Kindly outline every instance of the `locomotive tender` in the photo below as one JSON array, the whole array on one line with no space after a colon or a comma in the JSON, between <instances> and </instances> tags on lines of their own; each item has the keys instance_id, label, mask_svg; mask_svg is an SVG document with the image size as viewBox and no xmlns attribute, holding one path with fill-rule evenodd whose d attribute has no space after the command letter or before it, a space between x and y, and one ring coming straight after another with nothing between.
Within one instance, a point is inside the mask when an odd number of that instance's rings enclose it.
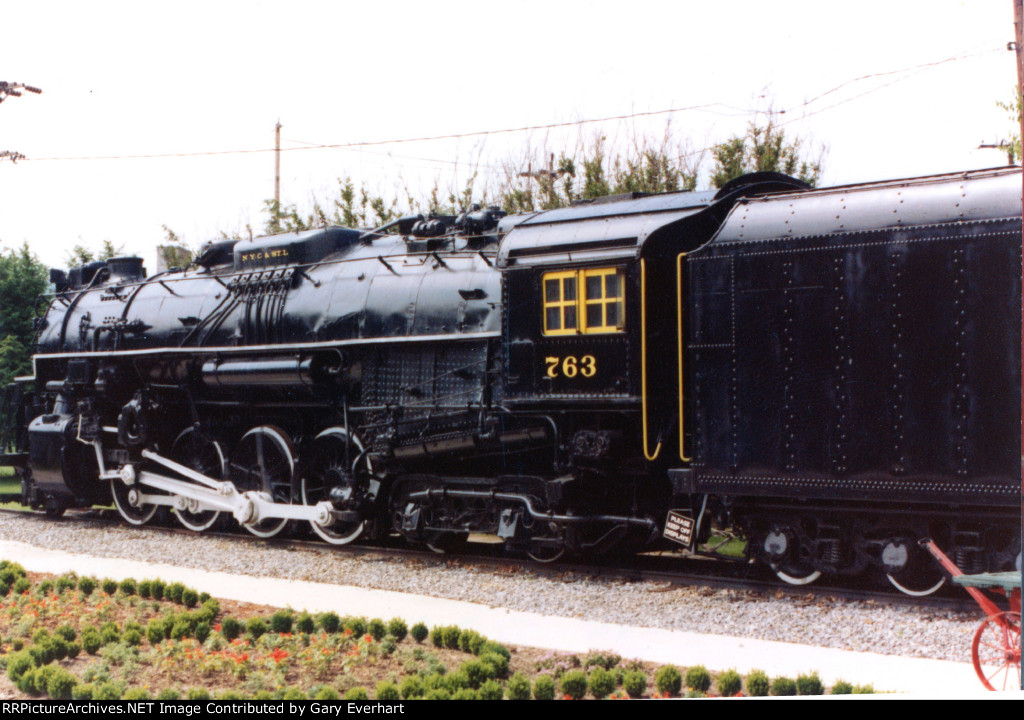
<instances>
[{"instance_id":1,"label":"locomotive tender","mask_svg":"<svg viewBox=\"0 0 1024 720\"><path fill-rule=\"evenodd\" d=\"M674 544L694 549L715 524L741 529L751 557L769 563L782 580L803 585L827 574L882 570L902 591L923 595L941 585L915 541L935 536L966 569L1020 566L1021 171L1002 169L815 190L777 173L748 174L717 191L619 196L516 217L477 207L457 217L406 217L373 231L333 228L211 244L191 265L146 278L140 258L116 258L52 275L57 291L39 323L33 377L18 378L5 392L4 463L19 469L23 502L57 515L66 508L113 502L126 522L141 526L163 509L191 530L205 530L230 517L258 536L269 537L300 520L333 545L394 534L439 550L456 550L472 532L495 535L512 549L549 562L567 550L593 556Z\"/></svg>"}]
</instances>

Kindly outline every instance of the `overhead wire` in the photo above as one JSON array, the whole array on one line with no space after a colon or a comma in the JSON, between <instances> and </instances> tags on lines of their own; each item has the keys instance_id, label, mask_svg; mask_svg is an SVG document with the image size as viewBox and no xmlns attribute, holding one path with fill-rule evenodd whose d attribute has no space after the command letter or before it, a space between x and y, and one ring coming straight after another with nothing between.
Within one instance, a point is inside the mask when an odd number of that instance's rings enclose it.
<instances>
[{"instance_id":1,"label":"overhead wire","mask_svg":"<svg viewBox=\"0 0 1024 720\"><path fill-rule=\"evenodd\" d=\"M693 105L552 123L486 130L381 140L358 141L342 143L305 144L301 147L280 148L280 152L296 152L306 150L340 149L359 150L365 148L410 143L435 141L539 131L667 115L685 112L704 112L735 117L760 114L766 111L757 109L745 109L719 102ZM809 106L849 85L873 78L903 74L894 80L855 96L802 115L808 117L865 96L924 71L942 65L1000 51L1002 47L956 55L943 59L895 70L867 74L844 82L799 104L780 112L784 114ZM278 152L276 147L225 150L122 155L60 156L22 159L23 162L112 160L204 157ZM416 160L441 163L450 161L410 157ZM718 108L737 112L724 113ZM796 121L787 118L786 124Z\"/></svg>"}]
</instances>

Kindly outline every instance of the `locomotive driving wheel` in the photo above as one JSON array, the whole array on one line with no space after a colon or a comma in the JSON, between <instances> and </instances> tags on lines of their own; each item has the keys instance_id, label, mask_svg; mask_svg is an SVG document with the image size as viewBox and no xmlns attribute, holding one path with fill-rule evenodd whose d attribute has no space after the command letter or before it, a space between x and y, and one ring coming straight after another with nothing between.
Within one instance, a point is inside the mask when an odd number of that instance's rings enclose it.
<instances>
[{"instance_id":1,"label":"locomotive driving wheel","mask_svg":"<svg viewBox=\"0 0 1024 720\"><path fill-rule=\"evenodd\" d=\"M227 461L219 443L205 436L194 428L190 427L180 433L172 445L171 459L211 478L222 480L227 476ZM197 501L187 500L185 508L175 510L174 515L181 524L188 529L197 532L202 532L214 526L220 518L221 512L214 510L200 510Z\"/></svg>"},{"instance_id":2,"label":"locomotive driving wheel","mask_svg":"<svg viewBox=\"0 0 1024 720\"><path fill-rule=\"evenodd\" d=\"M127 486L121 478L115 478L110 481L111 494L116 508L123 519L131 525L138 526L144 525L151 521L160 507L154 504L140 504L138 500L139 494L144 490L136 483ZM146 492L156 492L147 487Z\"/></svg>"},{"instance_id":3,"label":"locomotive driving wheel","mask_svg":"<svg viewBox=\"0 0 1024 720\"><path fill-rule=\"evenodd\" d=\"M295 470L295 461L290 440L282 430L272 426L266 425L255 427L245 433L232 455L231 468L234 482L239 491L257 491L275 503L289 503L291 498L291 485ZM288 522L287 518L267 518L243 525L250 532L258 537L267 538L275 536L285 528Z\"/></svg>"},{"instance_id":4,"label":"locomotive driving wheel","mask_svg":"<svg viewBox=\"0 0 1024 720\"><path fill-rule=\"evenodd\" d=\"M979 679L988 690L1020 689L1021 633L1021 613L1011 611L996 614L986 618L978 628L974 636L972 646L972 661Z\"/></svg>"},{"instance_id":5,"label":"locomotive driving wheel","mask_svg":"<svg viewBox=\"0 0 1024 720\"><path fill-rule=\"evenodd\" d=\"M301 497L304 505L312 505L325 500L330 500L337 510L362 512L367 501L372 501L371 490L373 471L368 455L359 440L343 427L334 427L320 433L314 440L300 481ZM336 521L329 525L322 525L314 521L310 524L316 534L330 544L343 545L353 542L363 534L367 524L365 519L345 521Z\"/></svg>"}]
</instances>

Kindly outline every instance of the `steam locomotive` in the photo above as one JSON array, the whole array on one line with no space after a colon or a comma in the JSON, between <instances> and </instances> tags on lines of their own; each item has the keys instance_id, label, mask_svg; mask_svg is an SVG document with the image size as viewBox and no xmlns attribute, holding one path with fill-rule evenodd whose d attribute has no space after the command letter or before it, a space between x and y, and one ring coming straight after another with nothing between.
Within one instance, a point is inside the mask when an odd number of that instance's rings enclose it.
<instances>
[{"instance_id":1,"label":"steam locomotive","mask_svg":"<svg viewBox=\"0 0 1024 720\"><path fill-rule=\"evenodd\" d=\"M732 527L746 536L748 559L768 563L784 581L803 585L823 575L879 570L904 592L924 595L942 584L916 542L932 536L967 570L1020 567L1021 178L1019 169L1000 169L815 190L775 172L743 176L717 191L621 195L519 216L476 206L457 216L409 216L372 230L335 227L211 244L188 266L147 277L138 257L122 257L50 274L56 291L37 327L33 377L20 377L4 391L3 464L18 468L22 502L50 513L112 502L126 522L141 526L161 513L198 532L232 520L261 538L277 535L291 522L302 522L332 545L396 535L441 551L456 551L472 533L494 535L511 550L548 562L568 551L593 557L670 546L697 552L714 528Z\"/></svg>"}]
</instances>

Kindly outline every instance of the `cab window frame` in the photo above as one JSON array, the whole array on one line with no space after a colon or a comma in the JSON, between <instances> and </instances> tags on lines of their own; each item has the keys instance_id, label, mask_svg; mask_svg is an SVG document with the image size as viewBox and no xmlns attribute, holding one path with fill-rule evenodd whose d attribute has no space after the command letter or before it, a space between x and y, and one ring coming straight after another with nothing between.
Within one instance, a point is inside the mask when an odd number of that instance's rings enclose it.
<instances>
[{"instance_id":1,"label":"cab window frame","mask_svg":"<svg viewBox=\"0 0 1024 720\"><path fill-rule=\"evenodd\" d=\"M626 320L625 281L625 269L619 265L542 273L541 281L542 329L544 336L562 336L624 333ZM599 317L592 317L596 308Z\"/></svg>"}]
</instances>

